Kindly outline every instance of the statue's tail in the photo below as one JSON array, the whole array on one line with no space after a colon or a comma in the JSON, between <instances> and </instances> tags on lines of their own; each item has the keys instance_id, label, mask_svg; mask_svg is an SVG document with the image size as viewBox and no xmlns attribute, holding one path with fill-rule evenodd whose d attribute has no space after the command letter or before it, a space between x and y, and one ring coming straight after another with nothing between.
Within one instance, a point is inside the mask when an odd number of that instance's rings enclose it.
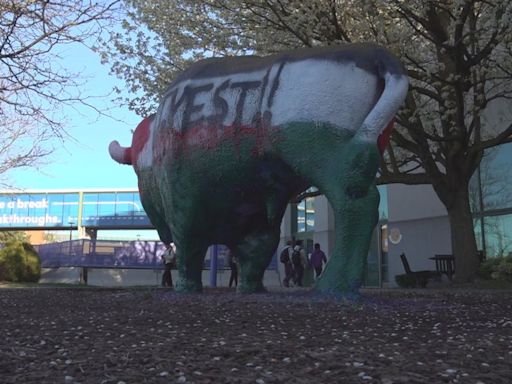
<instances>
[{"instance_id":1,"label":"statue's tail","mask_svg":"<svg viewBox=\"0 0 512 384\"><path fill-rule=\"evenodd\" d=\"M120 145L118 141L112 141L109 146L109 153L113 160L114 159L117 163L132 165L131 147L126 148L121 146Z\"/></svg>"},{"instance_id":2,"label":"statue's tail","mask_svg":"<svg viewBox=\"0 0 512 384\"><path fill-rule=\"evenodd\" d=\"M384 81L384 89L378 101L363 122L361 128L356 132L356 137L360 140L372 142L376 142L381 134L386 140L379 140L379 147L387 145L393 124L393 118L404 101L406 97L408 90L409 81L404 69L397 59L389 54L380 56L379 65L379 74Z\"/></svg>"}]
</instances>

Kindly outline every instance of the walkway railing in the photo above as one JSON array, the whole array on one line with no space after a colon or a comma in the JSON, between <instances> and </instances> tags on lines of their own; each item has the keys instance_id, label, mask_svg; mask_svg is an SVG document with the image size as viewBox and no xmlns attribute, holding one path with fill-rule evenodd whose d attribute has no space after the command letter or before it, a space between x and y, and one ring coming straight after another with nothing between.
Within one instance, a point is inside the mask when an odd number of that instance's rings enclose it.
<instances>
[{"instance_id":1,"label":"walkway railing","mask_svg":"<svg viewBox=\"0 0 512 384\"><path fill-rule=\"evenodd\" d=\"M154 269L163 268L161 256L165 249L163 243L156 241L122 241L100 240L94 241L85 239L39 245L35 247L39 254L42 268L75 267L100 268L121 268ZM217 269L229 269L226 256L227 248L221 245L216 247L217 256ZM205 259L203 269L210 270L210 257L213 246ZM278 264L275 256L267 269L276 269Z\"/></svg>"}]
</instances>

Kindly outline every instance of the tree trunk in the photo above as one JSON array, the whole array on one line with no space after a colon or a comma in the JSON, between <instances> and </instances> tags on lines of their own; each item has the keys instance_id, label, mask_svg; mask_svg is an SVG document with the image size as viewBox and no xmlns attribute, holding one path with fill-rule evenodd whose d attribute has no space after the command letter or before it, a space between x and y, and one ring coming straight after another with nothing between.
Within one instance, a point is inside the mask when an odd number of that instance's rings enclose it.
<instances>
[{"instance_id":1,"label":"tree trunk","mask_svg":"<svg viewBox=\"0 0 512 384\"><path fill-rule=\"evenodd\" d=\"M462 185L455 193L455 198L447 209L449 218L451 231L452 249L455 259L455 272L454 281L459 282L468 282L474 277L478 269L480 262L478 258L476 240L474 232L473 218L471 213L468 188Z\"/></svg>"}]
</instances>

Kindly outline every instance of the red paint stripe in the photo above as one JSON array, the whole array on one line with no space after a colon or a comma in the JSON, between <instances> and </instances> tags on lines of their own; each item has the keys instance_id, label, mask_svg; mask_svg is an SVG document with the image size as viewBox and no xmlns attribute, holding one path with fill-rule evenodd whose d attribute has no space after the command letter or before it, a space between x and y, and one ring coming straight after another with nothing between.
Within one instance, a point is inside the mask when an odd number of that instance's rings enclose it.
<instances>
[{"instance_id":1,"label":"red paint stripe","mask_svg":"<svg viewBox=\"0 0 512 384\"><path fill-rule=\"evenodd\" d=\"M384 130L379 136L377 142L380 153L383 154L383 153L385 149L388 145L390 141L390 137L392 133L394 126L394 119L392 119Z\"/></svg>"},{"instance_id":2,"label":"red paint stripe","mask_svg":"<svg viewBox=\"0 0 512 384\"><path fill-rule=\"evenodd\" d=\"M123 151L123 164L126 164L133 165L132 158L132 149L130 148L124 148Z\"/></svg>"},{"instance_id":3,"label":"red paint stripe","mask_svg":"<svg viewBox=\"0 0 512 384\"><path fill-rule=\"evenodd\" d=\"M193 126L182 132L173 129L167 130L159 130L158 135L155 139L155 153L154 153L156 164L161 164L163 159L167 154L171 153L175 156L179 156L179 153L195 147L208 150L215 150L222 143L228 141L232 142L240 150L241 139L251 137L255 140L255 144L251 151L256 156L261 155L274 146L270 141L271 132L277 131L279 129L261 126L257 127L247 126L236 126L206 125Z\"/></svg>"},{"instance_id":4,"label":"red paint stripe","mask_svg":"<svg viewBox=\"0 0 512 384\"><path fill-rule=\"evenodd\" d=\"M130 156L131 162L134 166L136 166L139 155L142 150L147 142L149 138L150 132L150 126L152 118L147 117L143 119L139 124L135 130L133 136Z\"/></svg>"},{"instance_id":5,"label":"red paint stripe","mask_svg":"<svg viewBox=\"0 0 512 384\"><path fill-rule=\"evenodd\" d=\"M273 135L274 132L281 131L280 127L258 126L260 127L244 126L234 126L208 125L204 124L191 127L184 131L180 131L173 129L169 129L159 130L155 139L155 149L154 156L155 164L162 164L163 159L170 154L175 157L182 153L194 147L209 150L215 150L223 142L230 141L239 147L242 139L251 137L256 140L254 147L250 149L251 153L255 156L261 155L268 151L271 151L274 146L273 140L280 136ZM381 154L389 142L394 123L393 119L378 138L377 144Z\"/></svg>"}]
</instances>

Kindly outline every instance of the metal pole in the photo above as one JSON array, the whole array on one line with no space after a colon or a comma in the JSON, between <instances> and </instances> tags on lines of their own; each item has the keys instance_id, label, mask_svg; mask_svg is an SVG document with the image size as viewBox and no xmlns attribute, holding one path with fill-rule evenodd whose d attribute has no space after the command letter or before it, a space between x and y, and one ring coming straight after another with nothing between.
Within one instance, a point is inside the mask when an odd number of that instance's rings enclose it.
<instances>
[{"instance_id":1,"label":"metal pole","mask_svg":"<svg viewBox=\"0 0 512 384\"><path fill-rule=\"evenodd\" d=\"M74 225L73 221L69 221L68 224L70 225L70 229L69 244L69 255L73 254L72 253L72 235L73 223Z\"/></svg>"},{"instance_id":2,"label":"metal pole","mask_svg":"<svg viewBox=\"0 0 512 384\"><path fill-rule=\"evenodd\" d=\"M211 252L210 259L210 286L214 289L217 285L217 264L218 250L218 246L214 245Z\"/></svg>"},{"instance_id":3,"label":"metal pole","mask_svg":"<svg viewBox=\"0 0 512 384\"><path fill-rule=\"evenodd\" d=\"M481 164L480 164L477 169L478 191L479 202L480 224L481 235L482 247L483 254L486 255L486 239L485 232L484 213L484 209L483 192L481 174Z\"/></svg>"}]
</instances>

